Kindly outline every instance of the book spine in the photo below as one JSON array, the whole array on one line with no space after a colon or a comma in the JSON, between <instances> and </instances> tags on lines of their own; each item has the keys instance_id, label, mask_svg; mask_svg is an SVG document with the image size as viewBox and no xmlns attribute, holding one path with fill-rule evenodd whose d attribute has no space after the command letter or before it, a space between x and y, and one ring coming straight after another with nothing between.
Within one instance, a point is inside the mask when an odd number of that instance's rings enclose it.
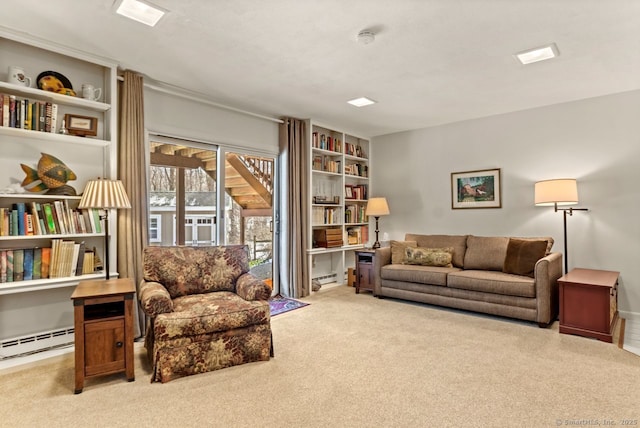
<instances>
[{"instance_id":1,"label":"book spine","mask_svg":"<svg viewBox=\"0 0 640 428\"><path fill-rule=\"evenodd\" d=\"M14 203L14 208L17 212L17 231L16 235L22 236L26 235L25 222L25 214L26 208L25 203Z\"/></svg>"},{"instance_id":2,"label":"book spine","mask_svg":"<svg viewBox=\"0 0 640 428\"><path fill-rule=\"evenodd\" d=\"M22 281L24 278L24 249L13 249L13 282Z\"/></svg>"},{"instance_id":3,"label":"book spine","mask_svg":"<svg viewBox=\"0 0 640 428\"><path fill-rule=\"evenodd\" d=\"M4 283L7 282L7 251L5 250L0 250L0 283Z\"/></svg>"},{"instance_id":4,"label":"book spine","mask_svg":"<svg viewBox=\"0 0 640 428\"><path fill-rule=\"evenodd\" d=\"M50 204L46 203L42 205L45 217L45 224L47 228L49 234L56 234L57 232L54 218L53 214L53 210Z\"/></svg>"},{"instance_id":5,"label":"book spine","mask_svg":"<svg viewBox=\"0 0 640 428\"><path fill-rule=\"evenodd\" d=\"M34 267L33 262L33 256L34 256L32 248L28 248L23 250L24 251L23 268L23 277L24 281L33 279L33 271Z\"/></svg>"},{"instance_id":6,"label":"book spine","mask_svg":"<svg viewBox=\"0 0 640 428\"><path fill-rule=\"evenodd\" d=\"M10 125L10 96L5 94L4 96L3 103L3 117L2 126L7 127L11 126Z\"/></svg>"},{"instance_id":7,"label":"book spine","mask_svg":"<svg viewBox=\"0 0 640 428\"><path fill-rule=\"evenodd\" d=\"M49 247L44 247L46 248L42 248L41 261L41 278L46 279L44 278L49 278L50 270L51 248Z\"/></svg>"},{"instance_id":8,"label":"book spine","mask_svg":"<svg viewBox=\"0 0 640 428\"><path fill-rule=\"evenodd\" d=\"M39 279L41 278L42 262L42 248L37 247L33 249L33 278L34 280Z\"/></svg>"},{"instance_id":9,"label":"book spine","mask_svg":"<svg viewBox=\"0 0 640 428\"><path fill-rule=\"evenodd\" d=\"M51 108L51 122L50 131L51 133L55 133L57 128L58 105L53 103L52 103Z\"/></svg>"},{"instance_id":10,"label":"book spine","mask_svg":"<svg viewBox=\"0 0 640 428\"><path fill-rule=\"evenodd\" d=\"M7 273L7 281L5 282L13 282L13 273L14 261L13 250L8 249L7 251L6 249L7 267L6 269Z\"/></svg>"},{"instance_id":11,"label":"book spine","mask_svg":"<svg viewBox=\"0 0 640 428\"><path fill-rule=\"evenodd\" d=\"M51 132L51 125L52 107L52 103L50 102L46 102L45 107L45 118L44 131L47 132Z\"/></svg>"}]
</instances>

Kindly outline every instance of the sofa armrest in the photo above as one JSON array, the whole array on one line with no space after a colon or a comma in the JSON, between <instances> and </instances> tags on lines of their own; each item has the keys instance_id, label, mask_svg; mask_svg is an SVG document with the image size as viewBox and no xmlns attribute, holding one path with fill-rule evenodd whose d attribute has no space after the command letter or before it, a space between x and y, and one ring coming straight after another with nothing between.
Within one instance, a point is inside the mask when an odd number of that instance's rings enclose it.
<instances>
[{"instance_id":1,"label":"sofa armrest","mask_svg":"<svg viewBox=\"0 0 640 428\"><path fill-rule=\"evenodd\" d=\"M271 294L271 288L262 280L250 273L245 273L239 277L236 283L236 292L239 296L248 301L257 300L268 300Z\"/></svg>"},{"instance_id":2,"label":"sofa armrest","mask_svg":"<svg viewBox=\"0 0 640 428\"><path fill-rule=\"evenodd\" d=\"M562 253L554 252L542 258L536 263L534 273L536 291L537 309L537 322L541 325L547 325L553 323L556 319L558 312L558 303L559 297L558 280L562 275Z\"/></svg>"},{"instance_id":3,"label":"sofa armrest","mask_svg":"<svg viewBox=\"0 0 640 428\"><path fill-rule=\"evenodd\" d=\"M169 293L165 287L159 282L148 281L142 280L140 284L140 305L145 314L153 318L158 315L164 313L168 313L173 311L173 303Z\"/></svg>"},{"instance_id":4,"label":"sofa armrest","mask_svg":"<svg viewBox=\"0 0 640 428\"><path fill-rule=\"evenodd\" d=\"M374 295L377 296L381 294L381 271L382 267L386 265L391 264L391 247L382 247L377 249L376 250L374 260Z\"/></svg>"}]
</instances>

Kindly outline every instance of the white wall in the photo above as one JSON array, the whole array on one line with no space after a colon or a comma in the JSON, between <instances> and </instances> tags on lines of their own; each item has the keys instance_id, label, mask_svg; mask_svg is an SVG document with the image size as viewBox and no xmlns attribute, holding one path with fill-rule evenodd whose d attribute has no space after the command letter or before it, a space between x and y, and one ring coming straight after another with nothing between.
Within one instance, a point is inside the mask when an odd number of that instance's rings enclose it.
<instances>
[{"instance_id":1,"label":"white wall","mask_svg":"<svg viewBox=\"0 0 640 428\"><path fill-rule=\"evenodd\" d=\"M554 251L564 252L562 214L548 207L534 207L534 181L555 178L577 178L580 202L577 207L589 208L590 212L576 212L568 220L569 269L579 267L620 271L619 306L622 316L640 317L640 224L637 220L640 210L640 90L601 97L373 138L372 179L373 196L387 196L392 215L380 218L380 231L389 233L390 239L403 239L405 232L517 236L553 236L555 240ZM450 173L491 168L502 168L502 209L451 210Z\"/></svg>"},{"instance_id":2,"label":"white wall","mask_svg":"<svg viewBox=\"0 0 640 428\"><path fill-rule=\"evenodd\" d=\"M219 144L274 154L278 154L278 123L273 121L232 111L149 89L145 88L144 94L145 100L145 125L148 130L166 135L187 138Z\"/></svg>"}]
</instances>

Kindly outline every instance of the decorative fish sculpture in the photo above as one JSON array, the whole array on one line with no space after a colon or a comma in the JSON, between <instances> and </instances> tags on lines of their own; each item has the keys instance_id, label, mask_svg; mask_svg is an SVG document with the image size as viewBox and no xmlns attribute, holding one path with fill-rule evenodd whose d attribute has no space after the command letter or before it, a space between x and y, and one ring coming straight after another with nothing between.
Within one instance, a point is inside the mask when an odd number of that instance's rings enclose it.
<instances>
[{"instance_id":1,"label":"decorative fish sculpture","mask_svg":"<svg viewBox=\"0 0 640 428\"><path fill-rule=\"evenodd\" d=\"M76 195L75 189L65 183L71 180L75 180L77 177L73 171L57 158L51 155L41 152L42 156L37 164L37 170L21 163L21 166L26 175L21 185L27 190L31 192L40 192L45 191L50 194L72 195Z\"/></svg>"}]
</instances>

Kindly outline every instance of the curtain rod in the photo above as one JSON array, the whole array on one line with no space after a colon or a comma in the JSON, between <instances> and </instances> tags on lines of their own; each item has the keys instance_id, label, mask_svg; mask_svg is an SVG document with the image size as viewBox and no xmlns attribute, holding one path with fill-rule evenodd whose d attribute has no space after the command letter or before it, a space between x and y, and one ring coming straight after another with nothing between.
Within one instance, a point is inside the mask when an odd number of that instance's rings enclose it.
<instances>
[{"instance_id":1,"label":"curtain rod","mask_svg":"<svg viewBox=\"0 0 640 428\"><path fill-rule=\"evenodd\" d=\"M278 123L284 123L283 120L240 109L211 101L205 98L185 93L183 88L171 88L163 87L161 83L155 84L144 81L143 86L154 91L164 93L186 99L209 105L231 111ZM116 78L120 81L124 80L121 75ZM150 78L143 76L145 80Z\"/></svg>"}]
</instances>

